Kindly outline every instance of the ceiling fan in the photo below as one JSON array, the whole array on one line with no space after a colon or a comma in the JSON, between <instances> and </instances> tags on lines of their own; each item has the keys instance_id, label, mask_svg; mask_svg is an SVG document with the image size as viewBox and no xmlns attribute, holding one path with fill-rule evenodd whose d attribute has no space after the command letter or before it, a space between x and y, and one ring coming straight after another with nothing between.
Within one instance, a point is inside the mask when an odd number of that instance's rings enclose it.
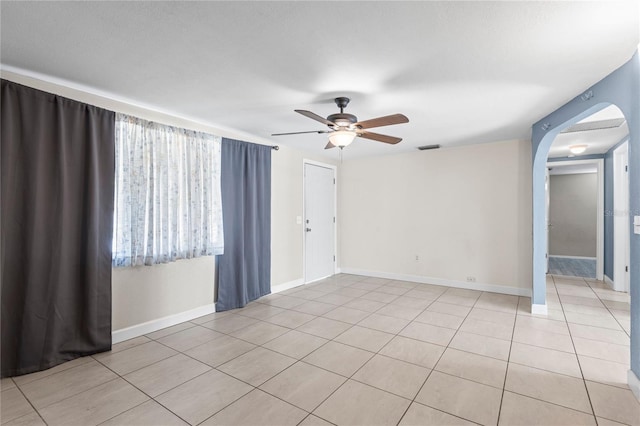
<instances>
[{"instance_id":1,"label":"ceiling fan","mask_svg":"<svg viewBox=\"0 0 640 426\"><path fill-rule=\"evenodd\" d=\"M272 134L272 136L278 136L311 133L316 133L320 134L325 133L329 133L329 142L324 149L329 149L337 147L341 149L348 145L354 140L356 136L389 144L397 144L403 139L396 137L371 132L366 129L410 122L408 118L402 114L395 114L363 121L359 121L355 115L343 112L350 100L348 97L338 97L334 99L336 104L340 109L340 113L332 114L325 118L309 111L303 110L294 110L298 113L324 124L328 126L329 130L308 131Z\"/></svg>"}]
</instances>

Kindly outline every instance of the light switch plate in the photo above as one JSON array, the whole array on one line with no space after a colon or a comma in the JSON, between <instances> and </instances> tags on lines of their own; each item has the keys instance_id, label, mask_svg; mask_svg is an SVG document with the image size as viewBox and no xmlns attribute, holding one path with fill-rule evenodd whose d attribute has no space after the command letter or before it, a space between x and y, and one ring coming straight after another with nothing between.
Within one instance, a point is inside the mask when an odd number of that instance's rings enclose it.
<instances>
[{"instance_id":1,"label":"light switch plate","mask_svg":"<svg viewBox=\"0 0 640 426\"><path fill-rule=\"evenodd\" d=\"M302 225L302 217L300 216L296 216L296 224L300 225L301 223Z\"/></svg>"}]
</instances>

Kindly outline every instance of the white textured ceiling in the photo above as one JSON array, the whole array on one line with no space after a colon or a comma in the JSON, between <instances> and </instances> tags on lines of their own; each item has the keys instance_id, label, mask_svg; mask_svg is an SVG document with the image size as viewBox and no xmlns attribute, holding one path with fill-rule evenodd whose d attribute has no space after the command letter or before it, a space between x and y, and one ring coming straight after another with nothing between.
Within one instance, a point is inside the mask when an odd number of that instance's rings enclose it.
<instances>
[{"instance_id":1,"label":"white textured ceiling","mask_svg":"<svg viewBox=\"0 0 640 426\"><path fill-rule=\"evenodd\" d=\"M587 145L585 152L579 155L583 155L604 154L611 148L628 136L629 132L626 120L620 127L604 129L559 134L554 140L549 152L549 158L558 158L571 156L569 147L573 145ZM618 118L625 118L622 112L616 105L611 105L606 108L580 121L580 123L593 122Z\"/></svg>"},{"instance_id":2,"label":"white textured ceiling","mask_svg":"<svg viewBox=\"0 0 640 426\"><path fill-rule=\"evenodd\" d=\"M218 127L244 132L257 141L283 144L322 153L327 136L316 134L271 138L270 133L322 129L322 125L292 111L305 108L323 116L337 112L331 98L341 94L353 98L347 110L361 120L399 112L408 116L411 123L376 129L380 132L405 138L396 147L359 138L344 151L345 158L403 152L428 143L449 146L529 137L531 125L589 87L630 59L638 44L638 1L560 2L108 2L1 2L1 64L74 82Z\"/></svg>"}]
</instances>

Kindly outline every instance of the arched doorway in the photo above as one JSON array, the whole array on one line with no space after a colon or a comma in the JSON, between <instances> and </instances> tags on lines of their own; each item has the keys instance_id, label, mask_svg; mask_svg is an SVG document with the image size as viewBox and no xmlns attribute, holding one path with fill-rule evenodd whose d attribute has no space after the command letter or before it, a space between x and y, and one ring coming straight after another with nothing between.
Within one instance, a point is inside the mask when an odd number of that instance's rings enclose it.
<instances>
[{"instance_id":1,"label":"arched doorway","mask_svg":"<svg viewBox=\"0 0 640 426\"><path fill-rule=\"evenodd\" d=\"M576 276L606 282L609 287L614 287L614 256L623 253L627 259L629 230L627 225L629 209L618 199L614 208L614 196L623 191L628 194L628 173L616 175L615 163L624 161L622 157L613 154L626 148L625 142L628 137L628 126L621 110L613 104L561 131L552 144L547 162L548 175L548 256L548 273L563 276ZM618 273L615 278L624 279L629 273ZM617 291L629 291L623 284ZM619 243L621 247L615 248L615 243ZM628 204L628 195L624 199ZM615 235L614 229L620 233Z\"/></svg>"}]
</instances>

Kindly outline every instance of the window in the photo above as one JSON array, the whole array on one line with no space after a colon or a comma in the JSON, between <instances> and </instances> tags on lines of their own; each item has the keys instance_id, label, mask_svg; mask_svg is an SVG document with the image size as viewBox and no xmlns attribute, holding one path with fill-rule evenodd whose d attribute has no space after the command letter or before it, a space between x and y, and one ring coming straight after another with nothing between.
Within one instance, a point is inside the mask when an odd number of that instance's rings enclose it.
<instances>
[{"instance_id":1,"label":"window","mask_svg":"<svg viewBox=\"0 0 640 426\"><path fill-rule=\"evenodd\" d=\"M171 262L179 259L210 255L223 254L223 237L220 180L220 161L221 137L164 125L121 114L116 114L116 133L114 231L112 253L112 266L129 266Z\"/></svg>"}]
</instances>

